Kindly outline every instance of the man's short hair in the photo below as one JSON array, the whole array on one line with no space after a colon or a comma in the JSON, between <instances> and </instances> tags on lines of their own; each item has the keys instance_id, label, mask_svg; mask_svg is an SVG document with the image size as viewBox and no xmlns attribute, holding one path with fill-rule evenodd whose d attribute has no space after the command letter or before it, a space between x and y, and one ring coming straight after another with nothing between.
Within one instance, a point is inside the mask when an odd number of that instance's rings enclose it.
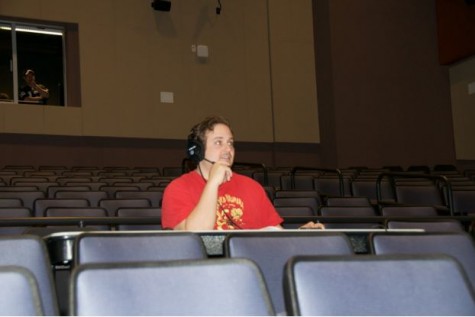
<instances>
[{"instance_id":1,"label":"man's short hair","mask_svg":"<svg viewBox=\"0 0 475 317\"><path fill-rule=\"evenodd\" d=\"M229 121L225 118L221 116L217 115L213 115L207 117L193 127L190 132L188 139L201 142L205 147L206 141L206 132L214 130L215 125L219 124L223 124L229 127L232 133Z\"/></svg>"}]
</instances>

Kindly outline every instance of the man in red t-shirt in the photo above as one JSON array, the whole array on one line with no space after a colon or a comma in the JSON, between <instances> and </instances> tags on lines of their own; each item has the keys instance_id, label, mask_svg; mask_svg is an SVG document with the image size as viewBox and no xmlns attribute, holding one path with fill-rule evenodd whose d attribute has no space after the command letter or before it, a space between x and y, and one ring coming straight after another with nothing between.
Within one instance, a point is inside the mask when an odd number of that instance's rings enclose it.
<instances>
[{"instance_id":1,"label":"man in red t-shirt","mask_svg":"<svg viewBox=\"0 0 475 317\"><path fill-rule=\"evenodd\" d=\"M193 127L188 139L188 155L197 165L196 169L177 178L168 185L164 194L162 206L162 227L175 230L250 229L260 229L267 228L282 229L280 224L283 220L278 214L270 201L261 185L251 178L235 173L231 170L235 154L233 133L227 120L218 116L213 116L205 119ZM323 224L310 222L303 227L307 228L324 229Z\"/></svg>"}]
</instances>

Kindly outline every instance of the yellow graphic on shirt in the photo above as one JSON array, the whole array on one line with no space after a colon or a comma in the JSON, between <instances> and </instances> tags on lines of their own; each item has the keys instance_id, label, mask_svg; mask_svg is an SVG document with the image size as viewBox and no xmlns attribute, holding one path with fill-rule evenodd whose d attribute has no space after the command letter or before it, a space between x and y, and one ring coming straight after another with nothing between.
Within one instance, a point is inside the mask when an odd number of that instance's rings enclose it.
<instances>
[{"instance_id":1,"label":"yellow graphic on shirt","mask_svg":"<svg viewBox=\"0 0 475 317\"><path fill-rule=\"evenodd\" d=\"M236 229L241 229L243 224L243 220L242 219L243 215L244 205L243 201L239 198L226 194L226 195L218 197L217 207L216 211L217 215L215 228L219 230Z\"/></svg>"}]
</instances>

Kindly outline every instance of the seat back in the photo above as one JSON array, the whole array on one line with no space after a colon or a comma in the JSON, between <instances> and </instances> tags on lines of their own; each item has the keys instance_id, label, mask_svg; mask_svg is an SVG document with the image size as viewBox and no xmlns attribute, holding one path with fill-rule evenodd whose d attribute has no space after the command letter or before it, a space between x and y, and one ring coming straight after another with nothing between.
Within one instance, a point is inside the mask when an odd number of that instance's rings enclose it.
<instances>
[{"instance_id":1,"label":"seat back","mask_svg":"<svg viewBox=\"0 0 475 317\"><path fill-rule=\"evenodd\" d=\"M432 206L385 206L381 207L381 216L392 217L396 216L401 217L436 217L438 214L436 208Z\"/></svg>"},{"instance_id":2,"label":"seat back","mask_svg":"<svg viewBox=\"0 0 475 317\"><path fill-rule=\"evenodd\" d=\"M413 315L473 315L475 311L473 292L459 263L449 256L441 255L428 255L365 256L295 257L287 264L284 284L286 300L289 313L293 315L308 315L321 316L338 315L342 316L359 315Z\"/></svg>"},{"instance_id":3,"label":"seat back","mask_svg":"<svg viewBox=\"0 0 475 317\"><path fill-rule=\"evenodd\" d=\"M135 182L117 182L112 186L116 186L118 187L122 186L127 187L133 186L139 188L140 191L144 191L148 190L148 188L155 185L156 184L152 181L148 182L144 181L139 181Z\"/></svg>"},{"instance_id":4,"label":"seat back","mask_svg":"<svg viewBox=\"0 0 475 317\"><path fill-rule=\"evenodd\" d=\"M0 187L0 198L16 198L21 199L22 203L23 201L23 206L28 208L31 210L35 209L34 208L34 201L38 199L45 198L45 193L41 191L37 190L29 191L20 191L20 189L17 191L11 189L15 187L9 187L8 191L7 191L5 186L4 188Z\"/></svg>"},{"instance_id":5,"label":"seat back","mask_svg":"<svg viewBox=\"0 0 475 317\"><path fill-rule=\"evenodd\" d=\"M275 208L276 210L281 217L290 217L294 216L303 217L311 217L315 216L314 212L312 208L308 206L280 206ZM297 229L309 222L307 220L299 222L291 222L287 219L284 218L284 223L280 224L286 229Z\"/></svg>"},{"instance_id":6,"label":"seat back","mask_svg":"<svg viewBox=\"0 0 475 317\"><path fill-rule=\"evenodd\" d=\"M87 264L74 269L72 278L71 315L120 315L124 316L137 315L204 315L208 316L217 315L275 315L271 304L266 287L260 272L256 265L247 259L210 259L200 260L129 263Z\"/></svg>"},{"instance_id":7,"label":"seat back","mask_svg":"<svg viewBox=\"0 0 475 317\"><path fill-rule=\"evenodd\" d=\"M347 206L322 206L319 210L320 215L326 217L352 217L356 220L343 223L344 222L327 222L325 225L326 228L331 229L340 229L351 228L355 229L359 228L366 229L372 229L381 227L384 225L377 222L369 222L371 223L357 221L357 217L372 217L377 215L373 207L369 206L355 206L351 207Z\"/></svg>"},{"instance_id":8,"label":"seat back","mask_svg":"<svg viewBox=\"0 0 475 317\"><path fill-rule=\"evenodd\" d=\"M318 198L314 197L284 197L280 198L274 198L273 203L274 207L281 207L285 206L289 207L306 206L310 207L315 215L317 215L317 212L320 205L319 200Z\"/></svg>"},{"instance_id":9,"label":"seat back","mask_svg":"<svg viewBox=\"0 0 475 317\"><path fill-rule=\"evenodd\" d=\"M60 190L62 191L57 191L54 198L61 199L84 199L88 200L90 206L93 207L98 207L99 205L99 201L103 199L107 199L108 197L107 193L104 191L94 191L90 190L86 191L78 191Z\"/></svg>"},{"instance_id":10,"label":"seat back","mask_svg":"<svg viewBox=\"0 0 475 317\"><path fill-rule=\"evenodd\" d=\"M140 191L140 189L138 186L126 185L108 185L104 186L101 186L99 190L104 191L107 193L108 199L115 199L117 190L118 191ZM123 184L127 184L129 183L125 183Z\"/></svg>"},{"instance_id":11,"label":"seat back","mask_svg":"<svg viewBox=\"0 0 475 317\"><path fill-rule=\"evenodd\" d=\"M301 190L295 189L293 190L276 190L274 194L275 199L276 198L280 198L299 197L314 197L318 199L320 198L320 195L318 191L314 190Z\"/></svg>"},{"instance_id":12,"label":"seat back","mask_svg":"<svg viewBox=\"0 0 475 317\"><path fill-rule=\"evenodd\" d=\"M10 183L13 187L14 186L19 183L34 183L45 182L49 182L48 178L44 177L30 177L22 176L18 176L10 179Z\"/></svg>"},{"instance_id":13,"label":"seat back","mask_svg":"<svg viewBox=\"0 0 475 317\"><path fill-rule=\"evenodd\" d=\"M387 221L386 226L389 229L422 229L426 232L465 232L464 228L460 222L454 219L446 219L444 220L422 221L403 221L391 220Z\"/></svg>"},{"instance_id":14,"label":"seat back","mask_svg":"<svg viewBox=\"0 0 475 317\"><path fill-rule=\"evenodd\" d=\"M31 272L23 267L17 266L0 266L0 285L3 285L0 289L0 315L5 316L39 316L44 315L37 283L35 278Z\"/></svg>"},{"instance_id":15,"label":"seat back","mask_svg":"<svg viewBox=\"0 0 475 317\"><path fill-rule=\"evenodd\" d=\"M427 205L442 206L444 205L444 201L442 193L436 185L396 185L395 189L397 201L399 203L408 204Z\"/></svg>"},{"instance_id":16,"label":"seat back","mask_svg":"<svg viewBox=\"0 0 475 317\"><path fill-rule=\"evenodd\" d=\"M262 172L263 171L259 171L252 174L252 178L264 186L271 186L277 189L281 189L281 184L280 177L285 174L287 174L286 172L282 171L270 171L266 173ZM266 180L266 174L267 176L267 183Z\"/></svg>"},{"instance_id":17,"label":"seat back","mask_svg":"<svg viewBox=\"0 0 475 317\"><path fill-rule=\"evenodd\" d=\"M56 180L59 186L63 186L68 185L71 183L78 184L82 184L86 186L87 186L86 183L93 182L92 178L89 176L67 176L69 177L64 176L62 177L58 177Z\"/></svg>"},{"instance_id":18,"label":"seat back","mask_svg":"<svg viewBox=\"0 0 475 317\"><path fill-rule=\"evenodd\" d=\"M452 193L454 208L454 213L464 215L469 214L475 214L475 190L453 190Z\"/></svg>"},{"instance_id":19,"label":"seat back","mask_svg":"<svg viewBox=\"0 0 475 317\"><path fill-rule=\"evenodd\" d=\"M19 182L15 182L17 183L13 186L27 186L25 187L32 186L33 186L39 189L37 190L43 191L46 195L49 187L58 186L58 183L56 182L25 182L21 181Z\"/></svg>"},{"instance_id":20,"label":"seat back","mask_svg":"<svg viewBox=\"0 0 475 317\"><path fill-rule=\"evenodd\" d=\"M155 207L145 207L143 208L119 208L117 211L117 217L161 217L161 208ZM161 223L152 224L121 224L117 225L117 230L161 230L162 228Z\"/></svg>"},{"instance_id":21,"label":"seat back","mask_svg":"<svg viewBox=\"0 0 475 317\"><path fill-rule=\"evenodd\" d=\"M151 202L151 207L161 207L162 198L163 196L163 192L161 191L124 191L120 190L115 193L115 198L118 199L147 199Z\"/></svg>"},{"instance_id":22,"label":"seat back","mask_svg":"<svg viewBox=\"0 0 475 317\"><path fill-rule=\"evenodd\" d=\"M373 202L377 202L378 198L377 191L377 182L376 178L364 179L366 178L357 178L351 182L351 188L353 196L363 197L367 197ZM391 183L383 180L381 183L381 199L385 201L394 201L395 199L392 188Z\"/></svg>"},{"instance_id":23,"label":"seat back","mask_svg":"<svg viewBox=\"0 0 475 317\"><path fill-rule=\"evenodd\" d=\"M234 258L239 257L248 258L256 262L262 271L270 293L276 312L280 314L285 312L284 298L282 289L283 271L285 264L292 256L299 255L318 255L353 254L353 249L346 235L334 232L330 233L324 232L309 232L308 231L295 233L271 232L244 234L234 233L227 235L224 244L225 256Z\"/></svg>"},{"instance_id":24,"label":"seat back","mask_svg":"<svg viewBox=\"0 0 475 317\"><path fill-rule=\"evenodd\" d=\"M89 181L81 182L73 181L69 181L64 184L64 186L78 187L87 186L90 190L95 191L99 191L103 186L107 186L107 183L103 182L95 181Z\"/></svg>"},{"instance_id":25,"label":"seat back","mask_svg":"<svg viewBox=\"0 0 475 317\"><path fill-rule=\"evenodd\" d=\"M337 196L335 197L351 196L350 181L348 177L343 177L343 193L341 190L341 185L340 180L338 176L324 175L325 176L318 177L314 179L314 188L319 191L322 195L327 196Z\"/></svg>"},{"instance_id":26,"label":"seat back","mask_svg":"<svg viewBox=\"0 0 475 317\"><path fill-rule=\"evenodd\" d=\"M46 209L45 213L45 217L78 217L82 218L97 217L108 217L107 211L105 209L98 207L51 207ZM81 221L78 225L66 226L62 226L62 228L78 228L79 226L89 228L93 228L99 230L111 230L110 226L105 224L105 225L96 224L84 225Z\"/></svg>"},{"instance_id":27,"label":"seat back","mask_svg":"<svg viewBox=\"0 0 475 317\"><path fill-rule=\"evenodd\" d=\"M326 205L329 206L371 206L370 200L366 197L328 197L326 200Z\"/></svg>"},{"instance_id":28,"label":"seat back","mask_svg":"<svg viewBox=\"0 0 475 317\"><path fill-rule=\"evenodd\" d=\"M136 199L130 198L132 199L104 199L100 201L99 202L99 207L101 207L107 210L109 216L113 217L116 216L116 213L119 208L145 207L151 207L151 203L148 199L140 198Z\"/></svg>"},{"instance_id":29,"label":"seat back","mask_svg":"<svg viewBox=\"0 0 475 317\"><path fill-rule=\"evenodd\" d=\"M133 179L128 177L118 175L114 177L113 175L109 175L109 176L102 174L103 175L106 177L100 177L98 180L98 181L107 183L108 186L115 186L116 183L132 183L133 181Z\"/></svg>"},{"instance_id":30,"label":"seat back","mask_svg":"<svg viewBox=\"0 0 475 317\"><path fill-rule=\"evenodd\" d=\"M312 191L315 189L313 183L314 179L314 175L302 175L299 174L295 175L282 175L280 178L280 188L283 190L307 190Z\"/></svg>"},{"instance_id":31,"label":"seat back","mask_svg":"<svg viewBox=\"0 0 475 317\"><path fill-rule=\"evenodd\" d=\"M7 207L22 207L23 205L22 200L19 198L0 198L0 208Z\"/></svg>"},{"instance_id":32,"label":"seat back","mask_svg":"<svg viewBox=\"0 0 475 317\"><path fill-rule=\"evenodd\" d=\"M33 274L38 284L40 296L45 315L58 315L58 307L56 293L51 269L51 265L46 247L44 242L40 237L33 235L28 235L24 234L22 235L0 236L0 266L7 265L16 265L27 269Z\"/></svg>"},{"instance_id":33,"label":"seat back","mask_svg":"<svg viewBox=\"0 0 475 317\"><path fill-rule=\"evenodd\" d=\"M63 185L65 186L52 186L48 187L48 189L46 197L49 198L55 198L58 191L69 191L67 192L76 191L89 191L92 189L88 186L69 186Z\"/></svg>"},{"instance_id":34,"label":"seat back","mask_svg":"<svg viewBox=\"0 0 475 317\"><path fill-rule=\"evenodd\" d=\"M63 199L56 198L52 199L47 198L43 199L38 199L34 201L33 215L36 217L44 217L48 208L57 207L89 207L89 202L85 199L71 199L67 198Z\"/></svg>"},{"instance_id":35,"label":"seat back","mask_svg":"<svg viewBox=\"0 0 475 317\"><path fill-rule=\"evenodd\" d=\"M208 257L203 242L199 236L190 232L121 232L99 233L89 232L83 233L78 236L74 243L75 264L93 263L114 262L153 261L191 259L202 259Z\"/></svg>"},{"instance_id":36,"label":"seat back","mask_svg":"<svg viewBox=\"0 0 475 317\"><path fill-rule=\"evenodd\" d=\"M452 256L460 262L465 270L473 286L475 286L475 245L472 238L468 234L460 232L461 233L436 233L414 234L407 233L401 234L396 233L386 234L373 233L370 237L370 246L373 253L378 255L393 254L414 254L443 253Z\"/></svg>"},{"instance_id":37,"label":"seat back","mask_svg":"<svg viewBox=\"0 0 475 317\"><path fill-rule=\"evenodd\" d=\"M32 217L31 209L24 207L0 207L0 218L27 218ZM25 232L28 228L28 226L0 226L0 234L20 234Z\"/></svg>"}]
</instances>

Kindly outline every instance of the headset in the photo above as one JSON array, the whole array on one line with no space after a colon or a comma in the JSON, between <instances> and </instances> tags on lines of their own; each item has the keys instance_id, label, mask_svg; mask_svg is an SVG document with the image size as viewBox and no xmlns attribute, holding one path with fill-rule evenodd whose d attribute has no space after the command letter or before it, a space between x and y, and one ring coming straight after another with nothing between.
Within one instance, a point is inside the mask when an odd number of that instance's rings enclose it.
<instances>
[{"instance_id":1,"label":"headset","mask_svg":"<svg viewBox=\"0 0 475 317\"><path fill-rule=\"evenodd\" d=\"M194 127L188 136L187 142L187 146L186 150L187 158L189 159L196 164L197 164L203 160L204 160L212 164L216 163L215 162L210 160L205 157L205 147L203 143L198 136L197 129L197 127Z\"/></svg>"},{"instance_id":2,"label":"headset","mask_svg":"<svg viewBox=\"0 0 475 317\"><path fill-rule=\"evenodd\" d=\"M188 136L186 153L188 158L192 161L197 164L204 159L204 148L203 144L196 135L193 130Z\"/></svg>"}]
</instances>

